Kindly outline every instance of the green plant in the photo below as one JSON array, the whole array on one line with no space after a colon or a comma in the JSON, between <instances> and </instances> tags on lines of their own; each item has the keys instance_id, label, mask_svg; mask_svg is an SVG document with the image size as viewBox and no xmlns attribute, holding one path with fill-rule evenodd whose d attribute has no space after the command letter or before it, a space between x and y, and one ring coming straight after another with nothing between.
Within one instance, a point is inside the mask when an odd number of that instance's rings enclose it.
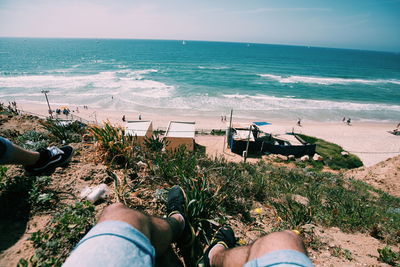
<instances>
[{"instance_id":1,"label":"green plant","mask_svg":"<svg viewBox=\"0 0 400 267\"><path fill-rule=\"evenodd\" d=\"M24 148L30 150L37 150L41 148L45 148L49 146L49 142L45 136L41 133L31 130L32 131L28 131L21 135L17 138L16 143L23 147Z\"/></svg>"},{"instance_id":2,"label":"green plant","mask_svg":"<svg viewBox=\"0 0 400 267\"><path fill-rule=\"evenodd\" d=\"M64 261L70 252L71 248L78 243L78 242L88 230L92 227L95 222L95 210L93 205L88 202L77 202L73 205L68 206L61 211L55 214L48 227L33 233L29 238L35 249L34 255L29 259L29 263L33 266L60 266ZM28 261L25 259L20 259L20 266L26 266Z\"/></svg>"},{"instance_id":3,"label":"green plant","mask_svg":"<svg viewBox=\"0 0 400 267\"><path fill-rule=\"evenodd\" d=\"M353 258L351 251L347 249L345 249L339 246L335 246L331 248L330 249L331 255L335 257L344 258L352 262Z\"/></svg>"},{"instance_id":4,"label":"green plant","mask_svg":"<svg viewBox=\"0 0 400 267\"><path fill-rule=\"evenodd\" d=\"M46 188L50 185L51 181L51 177L47 176L40 176L42 177L37 177L35 181L33 183L32 188L29 192L29 201L32 206L33 210L37 211L47 209L50 207L55 196L55 194Z\"/></svg>"},{"instance_id":5,"label":"green plant","mask_svg":"<svg viewBox=\"0 0 400 267\"><path fill-rule=\"evenodd\" d=\"M152 153L157 153L161 152L164 147L165 147L166 143L165 139L162 138L157 134L153 135L150 138L146 137L144 141L144 143L146 150Z\"/></svg>"},{"instance_id":6,"label":"green plant","mask_svg":"<svg viewBox=\"0 0 400 267\"><path fill-rule=\"evenodd\" d=\"M134 142L135 140L133 136L126 136L124 133L124 129L120 127L116 127L107 122L103 127L95 126L90 127L89 131L91 135L95 140L104 160L108 161L112 164L114 163L118 165L132 166L136 158L139 154L140 147Z\"/></svg>"},{"instance_id":7,"label":"green plant","mask_svg":"<svg viewBox=\"0 0 400 267\"><path fill-rule=\"evenodd\" d=\"M316 144L316 153L320 154L324 158L324 163L332 169L336 170L341 169L348 169L357 168L363 166L362 162L356 155L350 154L346 157L340 154L344 149L338 145L334 144L318 138L300 134L298 136L303 139L306 143Z\"/></svg>"},{"instance_id":8,"label":"green plant","mask_svg":"<svg viewBox=\"0 0 400 267\"><path fill-rule=\"evenodd\" d=\"M83 135L86 131L87 126L79 121L75 121L71 122L48 119L44 122L41 123L44 128L53 136L55 137L58 142L67 142L65 143L80 142Z\"/></svg>"},{"instance_id":9,"label":"green plant","mask_svg":"<svg viewBox=\"0 0 400 267\"><path fill-rule=\"evenodd\" d=\"M379 254L379 261L386 263L392 266L400 266L400 253L398 252L394 252L390 247L386 246L384 248L380 249L377 250Z\"/></svg>"},{"instance_id":10,"label":"green plant","mask_svg":"<svg viewBox=\"0 0 400 267\"><path fill-rule=\"evenodd\" d=\"M224 130L220 130L212 129L210 133L211 135L222 136L226 135L226 131Z\"/></svg>"}]
</instances>

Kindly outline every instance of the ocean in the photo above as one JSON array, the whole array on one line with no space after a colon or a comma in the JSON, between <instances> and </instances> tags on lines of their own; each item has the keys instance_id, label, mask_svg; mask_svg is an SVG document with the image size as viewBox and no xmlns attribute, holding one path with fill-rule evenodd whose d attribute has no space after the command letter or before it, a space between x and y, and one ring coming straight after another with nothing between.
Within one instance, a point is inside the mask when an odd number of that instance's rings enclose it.
<instances>
[{"instance_id":1,"label":"ocean","mask_svg":"<svg viewBox=\"0 0 400 267\"><path fill-rule=\"evenodd\" d=\"M339 121L345 116L355 120L396 122L400 120L400 53L394 53L297 46L218 42L154 40L81 39L0 38L0 102L19 101L38 103L46 103L41 90L49 90L49 100L53 107L68 105L72 107L85 105L101 109L175 114L192 116L218 116L229 113L232 108L236 117L269 119L278 118L294 120L298 118L319 121Z\"/></svg>"}]
</instances>

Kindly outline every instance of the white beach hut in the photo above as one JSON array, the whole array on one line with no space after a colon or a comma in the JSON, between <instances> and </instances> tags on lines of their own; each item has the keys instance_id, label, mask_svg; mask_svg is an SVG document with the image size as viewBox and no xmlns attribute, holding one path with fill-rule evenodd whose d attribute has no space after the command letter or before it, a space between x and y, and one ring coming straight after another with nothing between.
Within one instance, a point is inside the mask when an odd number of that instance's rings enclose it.
<instances>
[{"instance_id":1,"label":"white beach hut","mask_svg":"<svg viewBox=\"0 0 400 267\"><path fill-rule=\"evenodd\" d=\"M170 121L166 132L164 137L167 142L166 149L169 150L176 150L179 146L184 145L188 151L193 151L194 147L195 139L195 122Z\"/></svg>"},{"instance_id":2,"label":"white beach hut","mask_svg":"<svg viewBox=\"0 0 400 267\"><path fill-rule=\"evenodd\" d=\"M128 121L126 122L125 131L125 135L128 136L134 136L134 138L135 142L141 145L143 145L145 137L150 138L152 137L153 130L152 121L144 121L140 120L138 121Z\"/></svg>"}]
</instances>

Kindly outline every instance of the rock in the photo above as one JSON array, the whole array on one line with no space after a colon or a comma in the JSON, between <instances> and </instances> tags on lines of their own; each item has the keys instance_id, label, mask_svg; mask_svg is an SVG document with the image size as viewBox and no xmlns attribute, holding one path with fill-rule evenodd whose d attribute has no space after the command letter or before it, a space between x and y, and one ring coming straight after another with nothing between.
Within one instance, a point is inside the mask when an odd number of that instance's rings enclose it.
<instances>
[{"instance_id":1,"label":"rock","mask_svg":"<svg viewBox=\"0 0 400 267\"><path fill-rule=\"evenodd\" d=\"M292 195L291 196L292 200L307 207L309 204L309 199L306 197L300 195L294 194Z\"/></svg>"},{"instance_id":2,"label":"rock","mask_svg":"<svg viewBox=\"0 0 400 267\"><path fill-rule=\"evenodd\" d=\"M323 157L316 153L315 155L314 153L313 160L315 161L322 162L323 161Z\"/></svg>"},{"instance_id":3,"label":"rock","mask_svg":"<svg viewBox=\"0 0 400 267\"><path fill-rule=\"evenodd\" d=\"M295 156L293 155L289 155L288 158L288 160L295 160Z\"/></svg>"},{"instance_id":4,"label":"rock","mask_svg":"<svg viewBox=\"0 0 400 267\"><path fill-rule=\"evenodd\" d=\"M350 154L346 151L342 151L341 154L342 156L346 157Z\"/></svg>"},{"instance_id":5,"label":"rock","mask_svg":"<svg viewBox=\"0 0 400 267\"><path fill-rule=\"evenodd\" d=\"M138 163L137 161L137 166L142 167L146 167L147 165L147 164L141 161L139 161Z\"/></svg>"},{"instance_id":6,"label":"rock","mask_svg":"<svg viewBox=\"0 0 400 267\"><path fill-rule=\"evenodd\" d=\"M305 155L301 157L300 160L303 161L309 161L309 159L310 159L308 155Z\"/></svg>"},{"instance_id":7,"label":"rock","mask_svg":"<svg viewBox=\"0 0 400 267\"><path fill-rule=\"evenodd\" d=\"M288 157L283 155L278 154L277 157L277 158L281 160L286 161L288 160Z\"/></svg>"}]
</instances>

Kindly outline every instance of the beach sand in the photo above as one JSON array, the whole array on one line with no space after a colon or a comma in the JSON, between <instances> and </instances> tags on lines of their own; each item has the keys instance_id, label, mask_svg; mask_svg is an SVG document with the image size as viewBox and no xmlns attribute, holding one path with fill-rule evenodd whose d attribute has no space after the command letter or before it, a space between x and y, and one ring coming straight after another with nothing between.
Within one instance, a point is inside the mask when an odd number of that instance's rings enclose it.
<instances>
[{"instance_id":1,"label":"beach sand","mask_svg":"<svg viewBox=\"0 0 400 267\"><path fill-rule=\"evenodd\" d=\"M393 135L387 132L395 128L396 123L362 122L354 121L350 127L341 121L335 122L319 122L302 120L302 128L296 125L297 120L290 121L277 119L261 118L237 119L234 112L232 121L237 122L267 121L287 131L294 129L295 132L313 136L335 143L341 146L346 150L360 157L365 166L370 166L382 161L400 154L400 136ZM203 130L208 131L212 129L225 129L229 121L229 116L227 116L227 122L221 122L221 116L190 116L183 114L177 116L170 114L167 110L161 114L130 112L122 112L118 111L94 109L90 107L86 110L80 105L78 114L76 110L76 106L69 106L70 110L75 110L72 114L87 120L101 122L108 120L114 124L124 125L121 118L124 114L127 120L137 120L140 113L143 120L149 120L153 121L153 128L165 130L170 120L187 121L195 121L197 131ZM232 160L237 161L242 158L231 153L226 149L224 149L224 136L198 135L195 140L200 144L206 146L207 153L212 156L217 156L222 155ZM47 116L47 104L35 104L27 102L18 102L18 108L27 111L43 116Z\"/></svg>"}]
</instances>

